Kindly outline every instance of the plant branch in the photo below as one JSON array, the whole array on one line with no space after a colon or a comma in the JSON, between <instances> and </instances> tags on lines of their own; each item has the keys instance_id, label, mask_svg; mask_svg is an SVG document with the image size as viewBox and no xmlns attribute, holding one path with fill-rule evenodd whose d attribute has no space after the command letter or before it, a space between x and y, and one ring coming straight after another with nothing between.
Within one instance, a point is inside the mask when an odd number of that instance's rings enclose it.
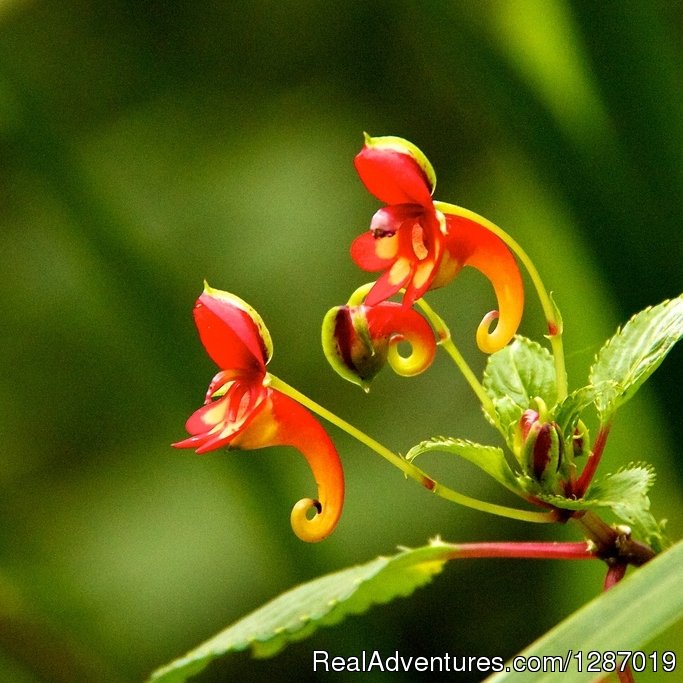
<instances>
[{"instance_id":1,"label":"plant branch","mask_svg":"<svg viewBox=\"0 0 683 683\"><path fill-rule=\"evenodd\" d=\"M573 493L578 498L582 498L585 494L596 472L610 432L611 426L611 422L601 426L598 432L593 448L583 469L574 487Z\"/></svg>"},{"instance_id":2,"label":"plant branch","mask_svg":"<svg viewBox=\"0 0 683 683\"><path fill-rule=\"evenodd\" d=\"M610 589L624 578L628 564L624 561L611 564L608 563L608 569L604 583L604 590L606 591ZM620 664L617 668L616 672L620 683L636 683L630 665L623 666Z\"/></svg>"},{"instance_id":3,"label":"plant branch","mask_svg":"<svg viewBox=\"0 0 683 683\"><path fill-rule=\"evenodd\" d=\"M272 375L268 375L270 386L294 399L313 412L346 432L398 468L408 477L416 481L426 489L447 500L475 509L492 514L522 521L541 523L550 523L558 520L557 511L540 512L517 509L490 503L469 497L439 483L409 461L395 453L382 444L278 378Z\"/></svg>"},{"instance_id":4,"label":"plant branch","mask_svg":"<svg viewBox=\"0 0 683 683\"><path fill-rule=\"evenodd\" d=\"M650 546L632 539L630 530L626 527L612 527L605 522L592 511L586 511L577 514L571 518L580 524L586 534L596 547L596 555L607 562L611 566L621 564L626 565L631 564L637 566L644 564L654 557L655 553Z\"/></svg>"},{"instance_id":5,"label":"plant branch","mask_svg":"<svg viewBox=\"0 0 683 683\"><path fill-rule=\"evenodd\" d=\"M457 544L451 559L472 558L512 558L574 560L601 559L594 553L594 545L589 542L549 542L537 541L525 542L485 542Z\"/></svg>"}]
</instances>

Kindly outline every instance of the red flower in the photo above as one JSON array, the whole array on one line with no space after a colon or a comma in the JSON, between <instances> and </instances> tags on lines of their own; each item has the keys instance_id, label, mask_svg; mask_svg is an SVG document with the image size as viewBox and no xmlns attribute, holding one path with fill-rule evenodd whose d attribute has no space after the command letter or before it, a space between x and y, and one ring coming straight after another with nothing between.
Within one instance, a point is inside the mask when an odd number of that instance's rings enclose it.
<instances>
[{"instance_id":1,"label":"red flower","mask_svg":"<svg viewBox=\"0 0 683 683\"><path fill-rule=\"evenodd\" d=\"M523 309L523 284L514 256L500 237L490 230L486 220L459 207L431 200L437 179L431 164L420 150L408 141L393 136L373 138L366 136L365 145L355 159L355 165L361 179L371 193L388 205L375 212L369 231L354 240L350 252L358 266L367 271L384 271L366 299L367 305L374 305L405 289L403 300L404 306L410 306L429 290L446 285L455 277L463 266L471 266L479 270L492 282L498 301L499 310L489 313L481 323L476 340L483 351L492 353L506 345L514 335L520 323ZM494 317L499 319L495 330L489 334L489 326Z\"/></svg>"},{"instance_id":2,"label":"red flower","mask_svg":"<svg viewBox=\"0 0 683 683\"><path fill-rule=\"evenodd\" d=\"M304 498L292 509L291 520L293 531L304 541L314 542L322 540L332 532L340 517L343 504L344 484L342 468L336 449L324 429L306 409L287 395L269 387L266 366L272 355L272 343L268 331L258 313L238 297L206 286L196 303L194 316L201 340L210 356L222 370L211 381L206 394L205 404L191 415L186 424L190 437L173 445L178 448L193 448L200 454L223 447L248 450L272 446L291 446L299 450L307 460L318 485L318 499ZM317 512L310 520L307 513L313 507Z\"/></svg>"},{"instance_id":3,"label":"red flower","mask_svg":"<svg viewBox=\"0 0 683 683\"><path fill-rule=\"evenodd\" d=\"M436 340L430 324L416 311L393 302L382 302L374 306L360 305L339 306L328 311L323 322L322 340L324 353L332 366L342 377L368 390L370 381L387 361L396 372L403 376L418 375L430 366L436 353ZM412 348L409 356L400 355L397 344L405 341Z\"/></svg>"}]
</instances>

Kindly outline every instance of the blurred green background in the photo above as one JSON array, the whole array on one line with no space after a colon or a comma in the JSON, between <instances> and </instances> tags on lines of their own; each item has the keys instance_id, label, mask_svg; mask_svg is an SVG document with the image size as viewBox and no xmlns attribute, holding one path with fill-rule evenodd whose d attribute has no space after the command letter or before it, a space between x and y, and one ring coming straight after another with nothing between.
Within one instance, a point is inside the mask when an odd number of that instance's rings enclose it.
<instances>
[{"instance_id":1,"label":"blurred green background","mask_svg":"<svg viewBox=\"0 0 683 683\"><path fill-rule=\"evenodd\" d=\"M184 420L200 403L215 369L198 341L190 312L204 280L238 294L260 310L276 342L271 371L398 451L437 433L497 443L464 382L442 357L426 375L403 381L383 372L368 397L332 373L319 347L321 316L367 279L347 255L350 241L366 228L378 204L363 188L351 165L364 131L405 136L426 151L439 176L436 196L479 212L507 229L531 254L564 313L571 387L579 387L601 342L634 312L681 292L683 253L683 17L681 2L559 0L315 2L185 0L177 2L0 0L0 437L0 681L136 681L284 590L315 575L423 543L436 534L453 541L542 538L579 540L577 529L540 528L485 516L438 500L331 426L345 466L348 491L343 520L328 541L312 546L299 542L288 527L291 504L314 490L304 459L287 449L195 455L168 446L184 436ZM276 659L254 662L244 653L215 664L199 681L274 679L310 680L313 649L354 656L364 649L409 655L511 655L600 591L601 565L513 561L452 562L430 588L295 645ZM672 538L681 537L681 393L683 356L677 348L647 387L620 413L603 462L603 473L640 458L655 463L659 477L651 498L656 517L668 517ZM474 345L474 328L493 304L490 285L472 270L429 298L452 326L457 342L477 371L485 361ZM437 456L421 461L424 468L471 495L514 503L465 466ZM523 333L539 338L543 331L538 305L530 287ZM683 641L680 625L651 645L663 650Z\"/></svg>"}]
</instances>

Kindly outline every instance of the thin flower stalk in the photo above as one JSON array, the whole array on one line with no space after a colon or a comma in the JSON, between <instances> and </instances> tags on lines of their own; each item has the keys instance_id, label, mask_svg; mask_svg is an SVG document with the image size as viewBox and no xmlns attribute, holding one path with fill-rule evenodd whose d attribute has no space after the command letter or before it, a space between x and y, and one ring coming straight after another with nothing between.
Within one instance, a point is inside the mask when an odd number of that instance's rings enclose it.
<instances>
[{"instance_id":1,"label":"thin flower stalk","mask_svg":"<svg viewBox=\"0 0 683 683\"><path fill-rule=\"evenodd\" d=\"M521 521L540 523L549 523L558 521L557 511L553 510L545 512L528 511L490 503L469 497L439 483L409 461L395 453L379 442L270 373L268 383L270 387L290 397L316 414L335 425L362 443L402 471L404 475L412 479L428 490L445 499L458 504L492 514Z\"/></svg>"},{"instance_id":2,"label":"thin flower stalk","mask_svg":"<svg viewBox=\"0 0 683 683\"><path fill-rule=\"evenodd\" d=\"M481 403L486 413L490 414L494 414L494 406L479 380L466 361L453 341L450 330L443 320L424 299L419 299L416 303L423 311L435 330L439 339L438 343L451 358L454 362L469 385Z\"/></svg>"},{"instance_id":3,"label":"thin flower stalk","mask_svg":"<svg viewBox=\"0 0 683 683\"><path fill-rule=\"evenodd\" d=\"M451 358L481 403L485 411L489 414L493 414L494 410L493 404L476 375L466 361L453 341L450 330L445 322L424 298L420 298L415 303L424 313L434 329L437 338L437 342ZM372 289L375 283L370 281L356 289L347 302L347 306L359 306L364 302L365 298Z\"/></svg>"},{"instance_id":4,"label":"thin flower stalk","mask_svg":"<svg viewBox=\"0 0 683 683\"><path fill-rule=\"evenodd\" d=\"M548 329L547 337L550 342L555 364L557 381L558 401L564 399L568 393L568 387L562 336L563 332L562 321L557 312L556 307L542 280L538 271L531 259L521 246L506 232L491 221L468 209L449 203L437 201L434 206L445 213L464 217L483 224L488 230L496 235L512 250L522 263L527 271L537 293L546 321Z\"/></svg>"}]
</instances>

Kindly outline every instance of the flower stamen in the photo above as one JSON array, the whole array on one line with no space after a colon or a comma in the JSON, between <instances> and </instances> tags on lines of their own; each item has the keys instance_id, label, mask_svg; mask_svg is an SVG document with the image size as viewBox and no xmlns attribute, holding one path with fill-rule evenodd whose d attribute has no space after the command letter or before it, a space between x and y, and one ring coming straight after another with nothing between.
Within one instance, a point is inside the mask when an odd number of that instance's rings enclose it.
<instances>
[{"instance_id":1,"label":"flower stamen","mask_svg":"<svg viewBox=\"0 0 683 683\"><path fill-rule=\"evenodd\" d=\"M429 251L425 244L425 233L421 224L415 223L412 228L411 237L413 251L418 260L422 261L428 257Z\"/></svg>"}]
</instances>

